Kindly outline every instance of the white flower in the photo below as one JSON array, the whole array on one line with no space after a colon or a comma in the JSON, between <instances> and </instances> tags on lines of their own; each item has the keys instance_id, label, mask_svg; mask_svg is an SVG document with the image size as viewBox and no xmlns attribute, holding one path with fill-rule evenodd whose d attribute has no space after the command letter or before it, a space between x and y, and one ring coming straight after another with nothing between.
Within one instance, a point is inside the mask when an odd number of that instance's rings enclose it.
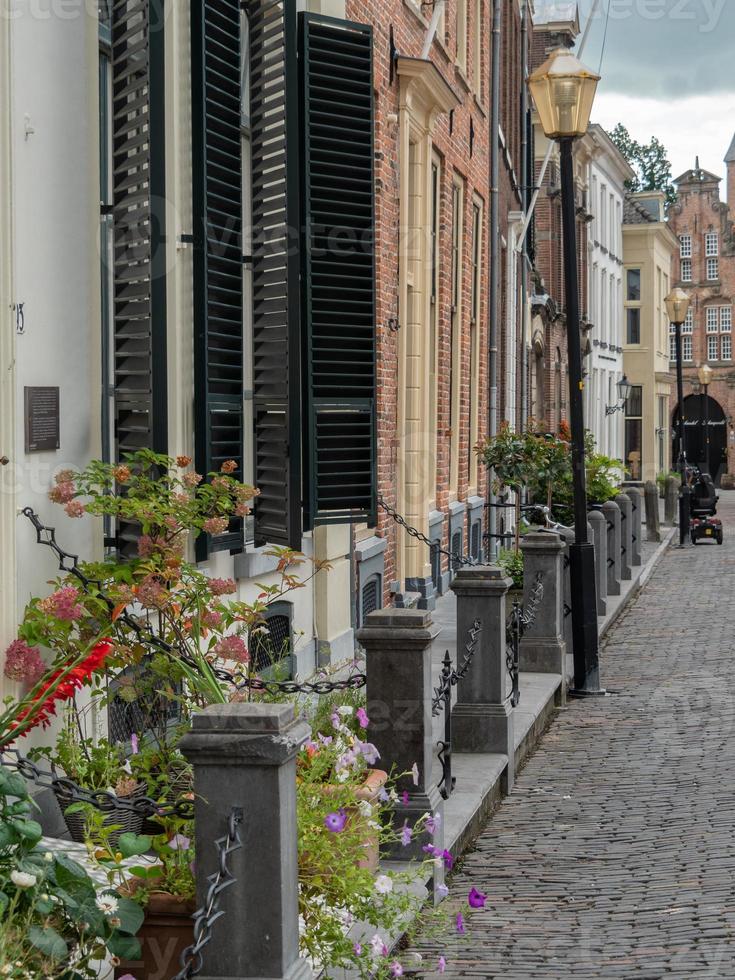
<instances>
[{"instance_id":1,"label":"white flower","mask_svg":"<svg viewBox=\"0 0 735 980\"><path fill-rule=\"evenodd\" d=\"M414 762L411 770L413 782L415 786L419 786L419 771L417 763Z\"/></svg>"},{"instance_id":2,"label":"white flower","mask_svg":"<svg viewBox=\"0 0 735 980\"><path fill-rule=\"evenodd\" d=\"M44 855L44 859L48 862L52 862L54 860L54 856L52 852L51 851L47 851Z\"/></svg>"},{"instance_id":3,"label":"white flower","mask_svg":"<svg viewBox=\"0 0 735 980\"><path fill-rule=\"evenodd\" d=\"M14 968L13 968L12 964L5 964L0 970L0 975L7 976L12 974Z\"/></svg>"},{"instance_id":4,"label":"white flower","mask_svg":"<svg viewBox=\"0 0 735 980\"><path fill-rule=\"evenodd\" d=\"M398 795L395 788L391 788L389 795L390 802L394 803L398 803L399 799Z\"/></svg>"},{"instance_id":5,"label":"white flower","mask_svg":"<svg viewBox=\"0 0 735 980\"><path fill-rule=\"evenodd\" d=\"M361 800L358 804L359 811L362 816L369 819L373 816L373 805L370 801L366 800Z\"/></svg>"},{"instance_id":6,"label":"white flower","mask_svg":"<svg viewBox=\"0 0 735 980\"><path fill-rule=\"evenodd\" d=\"M344 717L348 717L354 714L354 707L347 705L341 705L337 709L338 714Z\"/></svg>"},{"instance_id":7,"label":"white flower","mask_svg":"<svg viewBox=\"0 0 735 980\"><path fill-rule=\"evenodd\" d=\"M98 909L105 914L110 915L118 910L118 901L114 896L108 895L97 896L95 903Z\"/></svg>"},{"instance_id":8,"label":"white flower","mask_svg":"<svg viewBox=\"0 0 735 980\"><path fill-rule=\"evenodd\" d=\"M375 880L374 885L375 891L380 894L389 894L393 889L393 882L391 878L386 875L378 875Z\"/></svg>"},{"instance_id":9,"label":"white flower","mask_svg":"<svg viewBox=\"0 0 735 980\"><path fill-rule=\"evenodd\" d=\"M24 889L34 887L38 881L36 875L16 870L11 871L11 881L19 888Z\"/></svg>"},{"instance_id":10,"label":"white flower","mask_svg":"<svg viewBox=\"0 0 735 980\"><path fill-rule=\"evenodd\" d=\"M345 782L349 779L350 773L348 769L343 769L336 772L335 775L336 780L341 783Z\"/></svg>"}]
</instances>

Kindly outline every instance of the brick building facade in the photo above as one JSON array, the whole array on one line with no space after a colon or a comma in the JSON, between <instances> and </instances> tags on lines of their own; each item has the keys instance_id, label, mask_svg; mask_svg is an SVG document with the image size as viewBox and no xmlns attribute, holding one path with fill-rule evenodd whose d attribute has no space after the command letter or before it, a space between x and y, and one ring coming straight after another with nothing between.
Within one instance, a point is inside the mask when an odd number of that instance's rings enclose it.
<instances>
[{"instance_id":1,"label":"brick building facade","mask_svg":"<svg viewBox=\"0 0 735 980\"><path fill-rule=\"evenodd\" d=\"M670 210L669 219L672 230L679 239L679 252L674 261L674 283L688 292L693 301L689 318L683 329L684 405L687 457L696 464L705 466L705 416L709 415L710 468L715 479L727 483L735 472L735 367L732 348L733 303L735 296L735 232L733 227L735 200L735 138L726 156L728 201L720 200L720 178L697 165L677 179L678 201ZM709 403L707 414L703 391L699 391L697 369L706 362L714 370L714 377L708 393ZM674 403L673 420L678 420L679 406ZM673 460L678 456L678 444L675 437ZM675 356L672 338L671 350L672 372Z\"/></svg>"},{"instance_id":2,"label":"brick building facade","mask_svg":"<svg viewBox=\"0 0 735 980\"><path fill-rule=\"evenodd\" d=\"M414 0L347 0L346 15L373 26L375 111L378 400L378 489L387 504L436 544L463 554L481 555L486 522L487 480L473 449L488 433L489 391L488 367L490 248L490 165L492 5L488 0L448 0L426 57L422 57L433 8ZM516 0L502 0L501 129L499 202L500 218L498 368L498 419L516 417L521 307L516 296L521 267L513 236L522 221L521 157L523 133L520 109L523 77L521 4ZM448 557L405 534L383 510L376 528L358 527L355 537L359 598L368 581L360 566L382 551L382 600L401 602L416 601L429 608L451 579Z\"/></svg>"}]
</instances>

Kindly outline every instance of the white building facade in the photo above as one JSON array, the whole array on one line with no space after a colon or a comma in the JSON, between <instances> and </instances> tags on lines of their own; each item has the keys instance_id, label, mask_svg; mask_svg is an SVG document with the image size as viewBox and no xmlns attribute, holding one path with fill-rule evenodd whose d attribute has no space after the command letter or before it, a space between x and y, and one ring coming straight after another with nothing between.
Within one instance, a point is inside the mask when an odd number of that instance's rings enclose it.
<instances>
[{"instance_id":1,"label":"white building facade","mask_svg":"<svg viewBox=\"0 0 735 980\"><path fill-rule=\"evenodd\" d=\"M623 239L622 235L625 183L634 176L632 169L601 126L593 124L583 142L588 160L587 209L592 215L588 237L588 290L587 303L588 317L593 325L590 335L590 352L585 364L587 374L585 392L585 425L594 435L598 452L615 459L623 459L624 412L611 410L620 407L619 384L623 376L624 312Z\"/></svg>"}]
</instances>

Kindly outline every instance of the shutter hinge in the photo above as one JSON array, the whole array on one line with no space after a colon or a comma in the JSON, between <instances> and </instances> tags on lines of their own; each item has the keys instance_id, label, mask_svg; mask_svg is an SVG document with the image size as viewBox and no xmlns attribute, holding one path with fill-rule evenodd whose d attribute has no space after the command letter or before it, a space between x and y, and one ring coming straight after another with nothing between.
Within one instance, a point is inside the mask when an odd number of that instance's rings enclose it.
<instances>
[{"instance_id":1,"label":"shutter hinge","mask_svg":"<svg viewBox=\"0 0 735 980\"><path fill-rule=\"evenodd\" d=\"M177 249L182 249L186 247L195 243L194 235L189 233L183 233L178 236Z\"/></svg>"}]
</instances>

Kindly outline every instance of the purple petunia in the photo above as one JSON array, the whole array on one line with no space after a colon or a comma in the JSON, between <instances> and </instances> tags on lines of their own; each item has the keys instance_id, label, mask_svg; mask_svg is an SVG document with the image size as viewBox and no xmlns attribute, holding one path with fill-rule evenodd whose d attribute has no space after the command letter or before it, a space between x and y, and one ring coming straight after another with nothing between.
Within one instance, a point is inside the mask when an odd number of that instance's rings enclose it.
<instances>
[{"instance_id":1,"label":"purple petunia","mask_svg":"<svg viewBox=\"0 0 735 980\"><path fill-rule=\"evenodd\" d=\"M394 977L399 977L403 976L404 971L400 963L395 962L391 964L391 975Z\"/></svg>"},{"instance_id":2,"label":"purple petunia","mask_svg":"<svg viewBox=\"0 0 735 980\"><path fill-rule=\"evenodd\" d=\"M364 708L361 707L357 709L356 716L359 724L362 729L367 729L369 725L369 719L367 714Z\"/></svg>"},{"instance_id":3,"label":"purple petunia","mask_svg":"<svg viewBox=\"0 0 735 980\"><path fill-rule=\"evenodd\" d=\"M403 805L407 806L409 803L409 795L408 791L404 790L402 794L402 799Z\"/></svg>"},{"instance_id":4,"label":"purple petunia","mask_svg":"<svg viewBox=\"0 0 735 980\"><path fill-rule=\"evenodd\" d=\"M446 970L447 962L444 956L440 956L437 967L439 973L443 974Z\"/></svg>"},{"instance_id":5,"label":"purple petunia","mask_svg":"<svg viewBox=\"0 0 735 980\"><path fill-rule=\"evenodd\" d=\"M168 842L168 847L173 850L187 850L191 845L191 839L181 834L175 834Z\"/></svg>"},{"instance_id":6,"label":"purple petunia","mask_svg":"<svg viewBox=\"0 0 735 980\"><path fill-rule=\"evenodd\" d=\"M456 915L456 929L457 933L461 935L465 933L464 919L461 912Z\"/></svg>"},{"instance_id":7,"label":"purple petunia","mask_svg":"<svg viewBox=\"0 0 735 980\"><path fill-rule=\"evenodd\" d=\"M353 946L353 950L355 955L357 956L361 956L363 950L361 945L359 942L355 942Z\"/></svg>"},{"instance_id":8,"label":"purple petunia","mask_svg":"<svg viewBox=\"0 0 735 980\"><path fill-rule=\"evenodd\" d=\"M441 815L437 813L437 814L427 816L425 823L426 831L433 836L440 827L441 825Z\"/></svg>"},{"instance_id":9,"label":"purple petunia","mask_svg":"<svg viewBox=\"0 0 735 980\"><path fill-rule=\"evenodd\" d=\"M477 909L484 908L487 900L487 896L479 891L474 887L472 887L468 895L468 903L472 908Z\"/></svg>"},{"instance_id":10,"label":"purple petunia","mask_svg":"<svg viewBox=\"0 0 735 980\"><path fill-rule=\"evenodd\" d=\"M437 884L435 888L436 896L441 899L446 898L449 892L448 888L445 884L441 883L442 884Z\"/></svg>"},{"instance_id":11,"label":"purple petunia","mask_svg":"<svg viewBox=\"0 0 735 980\"><path fill-rule=\"evenodd\" d=\"M133 733L131 736L131 750L133 755L138 754L139 750L139 742L137 734Z\"/></svg>"},{"instance_id":12,"label":"purple petunia","mask_svg":"<svg viewBox=\"0 0 735 980\"><path fill-rule=\"evenodd\" d=\"M401 832L401 841L403 846L406 847L411 843L413 835L413 831L411 827L405 822Z\"/></svg>"},{"instance_id":13,"label":"purple petunia","mask_svg":"<svg viewBox=\"0 0 735 980\"><path fill-rule=\"evenodd\" d=\"M363 757L366 763L370 766L374 765L380 758L380 754L377 749L372 743L359 741L361 740L355 738L354 746L360 753Z\"/></svg>"},{"instance_id":14,"label":"purple petunia","mask_svg":"<svg viewBox=\"0 0 735 980\"><path fill-rule=\"evenodd\" d=\"M347 815L345 810L342 808L338 811L329 813L325 818L324 823L326 828L333 833L340 833L344 830L347 820Z\"/></svg>"}]
</instances>

